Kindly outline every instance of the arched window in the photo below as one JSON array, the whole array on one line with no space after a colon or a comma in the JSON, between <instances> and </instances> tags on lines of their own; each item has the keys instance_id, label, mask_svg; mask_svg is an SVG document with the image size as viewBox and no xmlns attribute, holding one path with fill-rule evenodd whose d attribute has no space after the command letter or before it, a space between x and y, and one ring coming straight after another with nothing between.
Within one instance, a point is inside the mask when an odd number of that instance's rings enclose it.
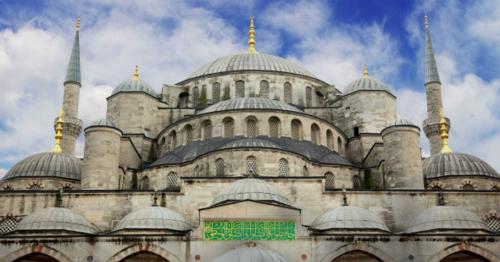
<instances>
[{"instance_id":1,"label":"arched window","mask_svg":"<svg viewBox=\"0 0 500 262\"><path fill-rule=\"evenodd\" d=\"M334 139L333 134L331 130L327 130L326 136L327 138L327 146L330 150L334 150Z\"/></svg>"},{"instance_id":2,"label":"arched window","mask_svg":"<svg viewBox=\"0 0 500 262\"><path fill-rule=\"evenodd\" d=\"M459 261L468 262L483 262L490 261L478 254L468 251L459 251L454 253L453 253L440 260L440 262L455 262Z\"/></svg>"},{"instance_id":3,"label":"arched window","mask_svg":"<svg viewBox=\"0 0 500 262\"><path fill-rule=\"evenodd\" d=\"M285 82L284 85L284 101L287 103L292 103L292 86L289 82Z\"/></svg>"},{"instance_id":4,"label":"arched window","mask_svg":"<svg viewBox=\"0 0 500 262\"><path fill-rule=\"evenodd\" d=\"M303 176L305 177L309 176L309 172L307 166L304 165L303 168Z\"/></svg>"},{"instance_id":5,"label":"arched window","mask_svg":"<svg viewBox=\"0 0 500 262\"><path fill-rule=\"evenodd\" d=\"M291 131L292 139L298 140L302 140L302 125L300 121L296 119L293 119L291 123Z\"/></svg>"},{"instance_id":6,"label":"arched window","mask_svg":"<svg viewBox=\"0 0 500 262\"><path fill-rule=\"evenodd\" d=\"M169 135L169 147L170 149L174 149L177 145L177 135L175 130L172 130Z\"/></svg>"},{"instance_id":7,"label":"arched window","mask_svg":"<svg viewBox=\"0 0 500 262\"><path fill-rule=\"evenodd\" d=\"M195 86L192 91L193 95L193 107L198 108L200 103L198 102L200 102L199 95L199 90L197 86Z\"/></svg>"},{"instance_id":8,"label":"arched window","mask_svg":"<svg viewBox=\"0 0 500 262\"><path fill-rule=\"evenodd\" d=\"M288 176L289 174L289 170L288 161L286 159L282 158L279 160L278 175L279 176Z\"/></svg>"},{"instance_id":9,"label":"arched window","mask_svg":"<svg viewBox=\"0 0 500 262\"><path fill-rule=\"evenodd\" d=\"M149 189L149 178L146 176L145 176L141 178L140 189L146 190Z\"/></svg>"},{"instance_id":10,"label":"arched window","mask_svg":"<svg viewBox=\"0 0 500 262\"><path fill-rule=\"evenodd\" d=\"M245 97L245 82L241 80L237 80L235 84L236 84L236 98Z\"/></svg>"},{"instance_id":11,"label":"arched window","mask_svg":"<svg viewBox=\"0 0 500 262\"><path fill-rule=\"evenodd\" d=\"M321 92L317 91L315 93L315 98L316 106L321 106L323 104L324 96Z\"/></svg>"},{"instance_id":12,"label":"arched window","mask_svg":"<svg viewBox=\"0 0 500 262\"><path fill-rule=\"evenodd\" d=\"M311 107L312 105L312 91L311 87L307 86L309 87L306 87L306 105L307 107Z\"/></svg>"},{"instance_id":13,"label":"arched window","mask_svg":"<svg viewBox=\"0 0 500 262\"><path fill-rule=\"evenodd\" d=\"M234 121L231 117L227 117L223 119L224 133L224 137L227 138L232 138L234 135Z\"/></svg>"},{"instance_id":14,"label":"arched window","mask_svg":"<svg viewBox=\"0 0 500 262\"><path fill-rule=\"evenodd\" d=\"M256 137L258 133L257 130L257 121L254 117L251 117L247 118L247 137Z\"/></svg>"},{"instance_id":15,"label":"arched window","mask_svg":"<svg viewBox=\"0 0 500 262\"><path fill-rule=\"evenodd\" d=\"M260 93L259 91L260 97L269 98L269 82L265 80L262 80L260 83Z\"/></svg>"},{"instance_id":16,"label":"arched window","mask_svg":"<svg viewBox=\"0 0 500 262\"><path fill-rule=\"evenodd\" d=\"M164 137L162 137L160 141L160 150L161 150L165 149L163 147L165 146L166 138Z\"/></svg>"},{"instance_id":17,"label":"arched window","mask_svg":"<svg viewBox=\"0 0 500 262\"><path fill-rule=\"evenodd\" d=\"M42 184L35 182L33 182L27 186L27 189L30 190L39 190L43 189L43 188Z\"/></svg>"},{"instance_id":18,"label":"arched window","mask_svg":"<svg viewBox=\"0 0 500 262\"><path fill-rule=\"evenodd\" d=\"M467 183L463 185L462 188L464 190L470 191L475 190L474 185L470 183Z\"/></svg>"},{"instance_id":19,"label":"arched window","mask_svg":"<svg viewBox=\"0 0 500 262\"><path fill-rule=\"evenodd\" d=\"M332 172L328 172L324 174L325 178L325 189L328 190L333 190L335 186L334 176Z\"/></svg>"},{"instance_id":20,"label":"arched window","mask_svg":"<svg viewBox=\"0 0 500 262\"><path fill-rule=\"evenodd\" d=\"M216 82L212 84L212 99L213 103L216 103L220 101L220 90L221 92L220 83L218 82Z\"/></svg>"},{"instance_id":21,"label":"arched window","mask_svg":"<svg viewBox=\"0 0 500 262\"><path fill-rule=\"evenodd\" d=\"M202 138L203 140L207 140L211 138L212 136L212 125L210 120L204 120L202 123Z\"/></svg>"},{"instance_id":22,"label":"arched window","mask_svg":"<svg viewBox=\"0 0 500 262\"><path fill-rule=\"evenodd\" d=\"M320 130L318 125L316 124L312 124L311 127L311 141L315 144L320 144Z\"/></svg>"},{"instance_id":23,"label":"arched window","mask_svg":"<svg viewBox=\"0 0 500 262\"><path fill-rule=\"evenodd\" d=\"M270 117L268 123L269 121L269 136L275 138L279 138L280 136L280 122L279 118L275 117Z\"/></svg>"},{"instance_id":24,"label":"arched window","mask_svg":"<svg viewBox=\"0 0 500 262\"><path fill-rule=\"evenodd\" d=\"M354 135L355 136L359 136L360 132L359 134L359 127L354 127L353 131Z\"/></svg>"},{"instance_id":25,"label":"arched window","mask_svg":"<svg viewBox=\"0 0 500 262\"><path fill-rule=\"evenodd\" d=\"M257 162L255 157L253 156L248 156L246 160L247 160L247 174L250 175L256 175L257 173Z\"/></svg>"},{"instance_id":26,"label":"arched window","mask_svg":"<svg viewBox=\"0 0 500 262\"><path fill-rule=\"evenodd\" d=\"M362 184L361 179L358 175L354 175L352 179L353 181L353 189L354 189L358 190L362 188Z\"/></svg>"},{"instance_id":27,"label":"arched window","mask_svg":"<svg viewBox=\"0 0 500 262\"><path fill-rule=\"evenodd\" d=\"M193 130L192 126L188 124L184 128L184 134L185 144L188 144L192 142L193 138Z\"/></svg>"},{"instance_id":28,"label":"arched window","mask_svg":"<svg viewBox=\"0 0 500 262\"><path fill-rule=\"evenodd\" d=\"M337 143L338 151L339 153L343 153L343 150L342 141L341 137L338 137L337 139Z\"/></svg>"},{"instance_id":29,"label":"arched window","mask_svg":"<svg viewBox=\"0 0 500 262\"><path fill-rule=\"evenodd\" d=\"M366 252L358 250L354 250L343 254L335 258L332 262L354 261L378 262L382 262L382 260L375 256Z\"/></svg>"},{"instance_id":30,"label":"arched window","mask_svg":"<svg viewBox=\"0 0 500 262\"><path fill-rule=\"evenodd\" d=\"M224 176L224 160L222 158L218 158L215 162L216 172L216 176Z\"/></svg>"},{"instance_id":31,"label":"arched window","mask_svg":"<svg viewBox=\"0 0 500 262\"><path fill-rule=\"evenodd\" d=\"M185 108L188 106L188 102L189 94L187 92L183 92L179 94L178 101L178 108Z\"/></svg>"},{"instance_id":32,"label":"arched window","mask_svg":"<svg viewBox=\"0 0 500 262\"><path fill-rule=\"evenodd\" d=\"M167 189L174 190L180 188L180 179L176 172L172 171L167 174Z\"/></svg>"}]
</instances>

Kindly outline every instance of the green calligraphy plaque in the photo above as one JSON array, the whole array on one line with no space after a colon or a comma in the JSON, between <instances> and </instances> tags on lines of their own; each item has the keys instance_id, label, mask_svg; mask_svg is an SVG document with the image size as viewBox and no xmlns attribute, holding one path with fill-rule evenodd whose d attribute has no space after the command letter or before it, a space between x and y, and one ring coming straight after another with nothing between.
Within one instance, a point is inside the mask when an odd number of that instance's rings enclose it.
<instances>
[{"instance_id":1,"label":"green calligraphy plaque","mask_svg":"<svg viewBox=\"0 0 500 262\"><path fill-rule=\"evenodd\" d=\"M295 225L294 221L204 221L204 235L206 240L295 240Z\"/></svg>"}]
</instances>

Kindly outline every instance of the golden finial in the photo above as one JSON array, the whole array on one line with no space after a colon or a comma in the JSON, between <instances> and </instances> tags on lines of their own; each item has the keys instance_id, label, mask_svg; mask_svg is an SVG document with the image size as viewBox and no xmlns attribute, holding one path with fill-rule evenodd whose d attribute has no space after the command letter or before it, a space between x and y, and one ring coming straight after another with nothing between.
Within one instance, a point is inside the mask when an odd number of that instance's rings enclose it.
<instances>
[{"instance_id":1,"label":"golden finial","mask_svg":"<svg viewBox=\"0 0 500 262\"><path fill-rule=\"evenodd\" d=\"M448 124L445 117L443 108L440 111L440 123L439 121L440 129L440 134L442 142L441 154L442 153L452 153L452 151L448 144Z\"/></svg>"},{"instance_id":2,"label":"golden finial","mask_svg":"<svg viewBox=\"0 0 500 262\"><path fill-rule=\"evenodd\" d=\"M251 16L250 18L250 22L249 39L248 43L249 45L248 52L251 54L257 53L257 51L255 47L256 42L255 39L255 31L254 20L254 16Z\"/></svg>"},{"instance_id":3,"label":"golden finial","mask_svg":"<svg viewBox=\"0 0 500 262\"><path fill-rule=\"evenodd\" d=\"M139 72L138 65L136 65L135 68L133 78L133 80L137 81L138 79L139 81Z\"/></svg>"},{"instance_id":4,"label":"golden finial","mask_svg":"<svg viewBox=\"0 0 500 262\"><path fill-rule=\"evenodd\" d=\"M368 70L368 66L366 64L364 65L363 76L364 78L368 78L369 74Z\"/></svg>"},{"instance_id":5,"label":"golden finial","mask_svg":"<svg viewBox=\"0 0 500 262\"><path fill-rule=\"evenodd\" d=\"M76 26L76 30L79 31L80 31L80 17L77 18Z\"/></svg>"},{"instance_id":6,"label":"golden finial","mask_svg":"<svg viewBox=\"0 0 500 262\"><path fill-rule=\"evenodd\" d=\"M429 28L429 19L427 13L425 13L425 19L424 17L425 23L425 28Z\"/></svg>"},{"instance_id":7,"label":"golden finial","mask_svg":"<svg viewBox=\"0 0 500 262\"><path fill-rule=\"evenodd\" d=\"M62 136L63 126L63 119L64 111L61 109L59 113L59 115L56 122L56 133L55 137L56 143L54 147L53 152L58 153L62 153L62 149L61 146L63 135Z\"/></svg>"}]
</instances>

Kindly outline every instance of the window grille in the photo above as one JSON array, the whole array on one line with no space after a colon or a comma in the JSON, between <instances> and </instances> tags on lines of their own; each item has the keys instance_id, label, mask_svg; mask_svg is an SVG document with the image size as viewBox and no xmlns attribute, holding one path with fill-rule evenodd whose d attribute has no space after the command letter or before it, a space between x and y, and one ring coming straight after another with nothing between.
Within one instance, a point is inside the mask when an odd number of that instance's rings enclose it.
<instances>
[{"instance_id":1,"label":"window grille","mask_svg":"<svg viewBox=\"0 0 500 262\"><path fill-rule=\"evenodd\" d=\"M284 101L287 103L292 103L292 86L289 82L285 82L284 87Z\"/></svg>"},{"instance_id":2,"label":"window grille","mask_svg":"<svg viewBox=\"0 0 500 262\"><path fill-rule=\"evenodd\" d=\"M216 103L220 101L220 83L218 82L214 82L212 86L212 99L214 103Z\"/></svg>"},{"instance_id":3,"label":"window grille","mask_svg":"<svg viewBox=\"0 0 500 262\"><path fill-rule=\"evenodd\" d=\"M247 158L247 174L250 175L256 175L257 173L257 165L256 158L254 156L250 156L248 157Z\"/></svg>"},{"instance_id":4,"label":"window grille","mask_svg":"<svg viewBox=\"0 0 500 262\"><path fill-rule=\"evenodd\" d=\"M298 140L302 140L302 126L299 120L292 120L291 129L292 127L292 139Z\"/></svg>"},{"instance_id":5,"label":"window grille","mask_svg":"<svg viewBox=\"0 0 500 262\"><path fill-rule=\"evenodd\" d=\"M319 144L320 136L319 132L319 128L316 124L312 124L314 125L311 125L311 141L315 144Z\"/></svg>"},{"instance_id":6,"label":"window grille","mask_svg":"<svg viewBox=\"0 0 500 262\"><path fill-rule=\"evenodd\" d=\"M21 219L20 217L10 216L10 215L0 219L0 235L6 234L10 232L14 231L18 223Z\"/></svg>"},{"instance_id":7,"label":"window grille","mask_svg":"<svg viewBox=\"0 0 500 262\"><path fill-rule=\"evenodd\" d=\"M167 189L178 189L180 186L180 179L176 172L171 171L167 176Z\"/></svg>"},{"instance_id":8,"label":"window grille","mask_svg":"<svg viewBox=\"0 0 500 262\"><path fill-rule=\"evenodd\" d=\"M358 175L354 175L353 178L353 189L361 189L362 187L361 179Z\"/></svg>"},{"instance_id":9,"label":"window grille","mask_svg":"<svg viewBox=\"0 0 500 262\"><path fill-rule=\"evenodd\" d=\"M211 138L212 136L212 126L210 121L204 121L203 124L203 140L206 140Z\"/></svg>"},{"instance_id":10,"label":"window grille","mask_svg":"<svg viewBox=\"0 0 500 262\"><path fill-rule=\"evenodd\" d=\"M331 130L327 130L327 145L330 150L333 150L334 148L334 141L333 134Z\"/></svg>"},{"instance_id":11,"label":"window grille","mask_svg":"<svg viewBox=\"0 0 500 262\"><path fill-rule=\"evenodd\" d=\"M280 122L278 118L274 117L271 117L269 121L269 133L270 137L278 138L280 135Z\"/></svg>"},{"instance_id":12,"label":"window grille","mask_svg":"<svg viewBox=\"0 0 500 262\"><path fill-rule=\"evenodd\" d=\"M199 100L200 94L199 96L199 91L198 87L194 87L193 90L193 104L196 109L198 107L200 103L199 102L200 98Z\"/></svg>"},{"instance_id":13,"label":"window grille","mask_svg":"<svg viewBox=\"0 0 500 262\"><path fill-rule=\"evenodd\" d=\"M224 137L228 138L232 138L234 135L234 120L230 118L226 118L225 120L224 118Z\"/></svg>"},{"instance_id":14,"label":"window grille","mask_svg":"<svg viewBox=\"0 0 500 262\"><path fill-rule=\"evenodd\" d=\"M257 125L256 120L252 119L248 119L247 122L247 137L256 137L257 135Z\"/></svg>"},{"instance_id":15,"label":"window grille","mask_svg":"<svg viewBox=\"0 0 500 262\"><path fill-rule=\"evenodd\" d=\"M279 160L279 165L278 176L287 176L289 175L289 171L288 162L286 159L283 158Z\"/></svg>"},{"instance_id":16,"label":"window grille","mask_svg":"<svg viewBox=\"0 0 500 262\"><path fill-rule=\"evenodd\" d=\"M215 163L216 169L216 176L224 176L224 160L220 158L218 159L217 159Z\"/></svg>"},{"instance_id":17,"label":"window grille","mask_svg":"<svg viewBox=\"0 0 500 262\"><path fill-rule=\"evenodd\" d=\"M193 130L191 125L188 125L184 128L185 132L185 140L186 144L191 143L193 139Z\"/></svg>"},{"instance_id":18,"label":"window grille","mask_svg":"<svg viewBox=\"0 0 500 262\"><path fill-rule=\"evenodd\" d=\"M500 233L500 218L499 218L495 215L490 215L485 219L485 223L489 229L493 232L498 233Z\"/></svg>"},{"instance_id":19,"label":"window grille","mask_svg":"<svg viewBox=\"0 0 500 262\"><path fill-rule=\"evenodd\" d=\"M236 96L237 98L241 97L244 97L245 95L245 85L244 81L238 80L240 81L236 81Z\"/></svg>"},{"instance_id":20,"label":"window grille","mask_svg":"<svg viewBox=\"0 0 500 262\"><path fill-rule=\"evenodd\" d=\"M326 173L325 174L325 190L333 190L335 186L334 180L334 176L333 173L329 172L328 172Z\"/></svg>"},{"instance_id":21,"label":"window grille","mask_svg":"<svg viewBox=\"0 0 500 262\"><path fill-rule=\"evenodd\" d=\"M269 82L265 80L262 80L260 83L260 93L259 91L260 97L269 98Z\"/></svg>"}]
</instances>

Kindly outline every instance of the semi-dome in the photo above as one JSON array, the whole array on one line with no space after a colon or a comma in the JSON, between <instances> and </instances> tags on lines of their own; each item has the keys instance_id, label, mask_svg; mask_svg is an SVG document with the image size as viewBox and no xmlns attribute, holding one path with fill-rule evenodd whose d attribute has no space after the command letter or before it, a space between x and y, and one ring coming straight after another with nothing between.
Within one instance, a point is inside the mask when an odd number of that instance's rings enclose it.
<instances>
[{"instance_id":1,"label":"semi-dome","mask_svg":"<svg viewBox=\"0 0 500 262\"><path fill-rule=\"evenodd\" d=\"M285 262L287 261L284 257L279 254L269 250L256 247L241 247L232 250L216 258L213 262L226 262L231 261L238 262L242 261L249 262Z\"/></svg>"},{"instance_id":2,"label":"semi-dome","mask_svg":"<svg viewBox=\"0 0 500 262\"><path fill-rule=\"evenodd\" d=\"M227 201L240 201L247 200L262 201L277 202L282 204L289 205L290 203L288 199L275 187L271 184L261 179L251 178L245 178L247 179L242 179L233 183L227 187L225 187L219 195L213 200L212 205L215 205Z\"/></svg>"},{"instance_id":3,"label":"semi-dome","mask_svg":"<svg viewBox=\"0 0 500 262\"><path fill-rule=\"evenodd\" d=\"M46 208L35 212L22 219L17 225L15 230L20 232L25 231L64 231L88 234L95 234L99 231L97 227L90 222L84 217L67 208L54 207L50 208Z\"/></svg>"},{"instance_id":4,"label":"semi-dome","mask_svg":"<svg viewBox=\"0 0 500 262\"><path fill-rule=\"evenodd\" d=\"M377 215L366 209L352 206L339 206L321 215L311 224L310 229L315 231L336 230L375 230L388 232L389 230L383 221Z\"/></svg>"},{"instance_id":5,"label":"semi-dome","mask_svg":"<svg viewBox=\"0 0 500 262\"><path fill-rule=\"evenodd\" d=\"M215 112L221 111L236 110L250 109L265 110L277 110L299 112L303 112L297 108L286 103L281 101L266 98L254 97L246 97L244 98L236 98L229 100L219 102L204 109L198 112L198 114L210 113Z\"/></svg>"},{"instance_id":6,"label":"semi-dome","mask_svg":"<svg viewBox=\"0 0 500 262\"><path fill-rule=\"evenodd\" d=\"M390 88L383 83L383 82L368 75L368 69L365 67L363 75L364 76L359 79L355 80L348 84L344 90L343 94L349 94L358 91L362 90L373 91L386 91L392 94L392 92Z\"/></svg>"},{"instance_id":7,"label":"semi-dome","mask_svg":"<svg viewBox=\"0 0 500 262\"><path fill-rule=\"evenodd\" d=\"M219 58L203 66L190 75L189 75L187 79L178 84L182 84L186 81L205 76L206 76L231 72L252 71L275 72L285 73L304 76L317 79L314 75L307 70L293 62L280 57L261 53L243 53L239 54L231 55Z\"/></svg>"},{"instance_id":8,"label":"semi-dome","mask_svg":"<svg viewBox=\"0 0 500 262\"><path fill-rule=\"evenodd\" d=\"M52 177L76 180L80 180L81 176L81 160L70 154L50 152L44 152L46 153L41 153L30 156L22 160L12 167L3 178L3 180L26 177Z\"/></svg>"},{"instance_id":9,"label":"semi-dome","mask_svg":"<svg viewBox=\"0 0 500 262\"><path fill-rule=\"evenodd\" d=\"M114 227L113 231L126 230L166 230L183 231L187 231L191 230L191 226L184 217L180 214L168 208L162 207L154 206L135 211L127 215Z\"/></svg>"},{"instance_id":10,"label":"semi-dome","mask_svg":"<svg viewBox=\"0 0 500 262\"><path fill-rule=\"evenodd\" d=\"M425 210L414 219L405 231L407 233L418 233L439 230L437 231L448 230L485 231L489 231L483 221L475 214L461 207L449 206L436 206Z\"/></svg>"},{"instance_id":11,"label":"semi-dome","mask_svg":"<svg viewBox=\"0 0 500 262\"><path fill-rule=\"evenodd\" d=\"M439 154L433 155L423 161L423 169L424 177L428 179L451 176L482 176L495 178L499 179L500 177L498 173L486 162L472 155L461 153L441 153Z\"/></svg>"}]
</instances>

